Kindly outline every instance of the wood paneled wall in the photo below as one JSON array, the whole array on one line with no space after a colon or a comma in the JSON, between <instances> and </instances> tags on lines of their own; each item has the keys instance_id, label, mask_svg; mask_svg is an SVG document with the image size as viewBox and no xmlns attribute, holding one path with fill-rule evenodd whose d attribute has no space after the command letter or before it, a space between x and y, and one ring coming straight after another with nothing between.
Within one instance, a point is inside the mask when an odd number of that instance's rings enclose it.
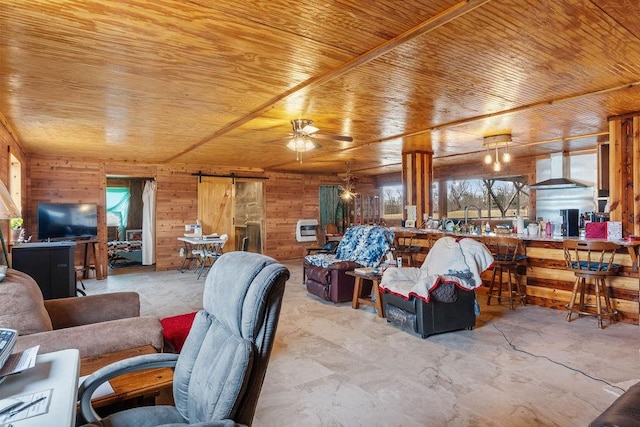
<instances>
[{"instance_id":1,"label":"wood paneled wall","mask_svg":"<svg viewBox=\"0 0 640 427\"><path fill-rule=\"evenodd\" d=\"M26 171L27 156L19 145L15 141L14 133L7 124L4 117L0 112L0 180L8 187L9 182L10 162L10 152L21 162L21 171L23 191L21 191L21 203L23 211L26 209L27 197L25 189L28 181L28 177ZM0 220L0 230L4 238L6 245L10 244L9 224L9 220ZM7 250L11 249L7 246Z\"/></svg>"},{"instance_id":2,"label":"wood paneled wall","mask_svg":"<svg viewBox=\"0 0 640 427\"><path fill-rule=\"evenodd\" d=\"M27 231L33 234L37 230L36 215L37 204L41 202L85 202L98 204L98 216L104 220L98 226L99 239L105 243L107 239L105 204L106 175L153 177L157 180L156 231L157 270L177 269L183 260L178 256L181 244L176 238L184 233L184 224L194 222L197 217L197 176L191 175L199 171L206 174L228 174L232 171L205 165L149 165L134 163L110 163L106 164L88 161L76 162L49 158L33 158L29 163L27 173L31 182L27 189L29 196L25 215ZM317 218L319 210L319 185L336 185L342 181L336 176L311 176L299 174L273 173L247 173L243 175L269 178L263 181L265 186L265 253L277 259L287 259L300 258L306 253L305 248L310 244L295 242L295 225L299 218ZM361 178L362 189L374 189L374 180ZM106 271L106 251L102 251L98 264Z\"/></svg>"}]
</instances>

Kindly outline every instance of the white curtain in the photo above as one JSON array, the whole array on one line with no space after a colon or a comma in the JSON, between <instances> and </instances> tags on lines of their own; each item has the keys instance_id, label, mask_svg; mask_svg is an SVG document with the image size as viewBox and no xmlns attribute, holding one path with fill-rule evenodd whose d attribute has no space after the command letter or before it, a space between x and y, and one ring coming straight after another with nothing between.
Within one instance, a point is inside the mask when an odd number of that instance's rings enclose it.
<instances>
[{"instance_id":1,"label":"white curtain","mask_svg":"<svg viewBox=\"0 0 640 427\"><path fill-rule=\"evenodd\" d=\"M145 181L142 198L143 202L142 231L142 265L151 265L155 264L155 217L156 195L156 184L155 180Z\"/></svg>"}]
</instances>

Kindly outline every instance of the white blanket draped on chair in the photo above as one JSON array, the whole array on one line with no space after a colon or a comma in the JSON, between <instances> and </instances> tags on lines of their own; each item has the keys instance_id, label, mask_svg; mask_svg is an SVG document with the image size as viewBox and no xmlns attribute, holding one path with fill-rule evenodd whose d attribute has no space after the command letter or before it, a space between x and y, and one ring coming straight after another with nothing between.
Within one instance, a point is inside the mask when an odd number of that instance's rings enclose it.
<instances>
[{"instance_id":1,"label":"white blanket draped on chair","mask_svg":"<svg viewBox=\"0 0 640 427\"><path fill-rule=\"evenodd\" d=\"M407 299L413 296L429 302L432 291L441 283L455 283L458 287L468 290L472 290L482 285L480 274L493 265L493 257L484 244L470 238L465 238L458 240L452 237L446 236L437 240L420 268L411 267L399 268L391 267L384 272L380 285L381 291L401 296Z\"/></svg>"}]
</instances>

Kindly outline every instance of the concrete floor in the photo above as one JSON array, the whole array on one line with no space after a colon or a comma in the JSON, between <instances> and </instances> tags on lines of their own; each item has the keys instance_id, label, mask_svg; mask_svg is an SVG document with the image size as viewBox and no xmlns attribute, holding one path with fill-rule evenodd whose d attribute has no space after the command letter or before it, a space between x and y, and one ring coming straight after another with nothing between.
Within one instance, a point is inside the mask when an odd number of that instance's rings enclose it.
<instances>
[{"instance_id":1,"label":"concrete floor","mask_svg":"<svg viewBox=\"0 0 640 427\"><path fill-rule=\"evenodd\" d=\"M423 339L393 326L376 316L372 308L351 309L350 303L334 304L322 301L308 294L302 283L301 260L284 261L292 274L287 286L274 349L254 420L255 426L585 426L631 385L640 381L640 326L617 323L599 331L594 318L581 318L567 324L564 311L532 306L518 307L512 311L505 306L485 306L486 299L480 294L481 313L474 329L442 334ZM84 280L89 294L130 290L140 292L143 313L164 317L200 309L204 280L189 272L165 271L120 273L103 280Z\"/></svg>"}]
</instances>

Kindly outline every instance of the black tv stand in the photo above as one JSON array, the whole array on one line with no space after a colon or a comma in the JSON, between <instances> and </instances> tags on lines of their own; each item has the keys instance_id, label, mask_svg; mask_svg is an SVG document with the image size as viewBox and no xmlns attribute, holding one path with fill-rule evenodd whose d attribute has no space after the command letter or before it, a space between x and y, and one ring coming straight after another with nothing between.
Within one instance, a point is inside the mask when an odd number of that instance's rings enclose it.
<instances>
[{"instance_id":1,"label":"black tv stand","mask_svg":"<svg viewBox=\"0 0 640 427\"><path fill-rule=\"evenodd\" d=\"M12 249L12 267L29 275L37 282L42 292L44 299L50 299L71 297L76 295L74 259L76 243L71 241L24 243L14 245Z\"/></svg>"}]
</instances>

